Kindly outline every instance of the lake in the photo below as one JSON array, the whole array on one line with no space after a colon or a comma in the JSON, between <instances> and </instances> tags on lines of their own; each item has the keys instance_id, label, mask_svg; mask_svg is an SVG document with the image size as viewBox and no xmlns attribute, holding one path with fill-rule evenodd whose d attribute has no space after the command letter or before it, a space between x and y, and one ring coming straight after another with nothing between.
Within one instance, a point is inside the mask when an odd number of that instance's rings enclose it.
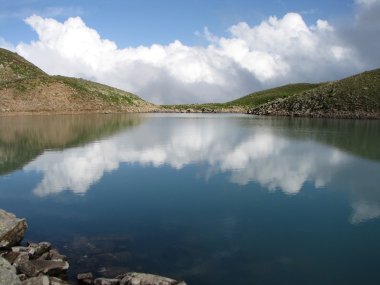
<instances>
[{"instance_id":1,"label":"lake","mask_svg":"<svg viewBox=\"0 0 380 285\"><path fill-rule=\"evenodd\" d=\"M185 280L189 285L220 284L379 284L380 230L380 121L335 120L257 117L245 115L195 114L98 114L80 115L0 117L0 207L28 220L29 228L24 240L40 241L47 240L70 258L70 275L91 270L95 275L111 277L127 271L143 271Z\"/></svg>"}]
</instances>

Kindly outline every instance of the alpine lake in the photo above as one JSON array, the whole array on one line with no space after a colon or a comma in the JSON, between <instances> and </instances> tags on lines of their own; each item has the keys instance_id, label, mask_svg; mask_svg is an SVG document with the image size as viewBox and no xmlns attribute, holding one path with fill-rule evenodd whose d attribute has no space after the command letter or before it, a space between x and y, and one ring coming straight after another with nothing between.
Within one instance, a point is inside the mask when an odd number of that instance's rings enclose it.
<instances>
[{"instance_id":1,"label":"alpine lake","mask_svg":"<svg viewBox=\"0 0 380 285\"><path fill-rule=\"evenodd\" d=\"M0 117L0 208L27 219L29 226L24 241L49 241L69 258L71 278L78 273L91 271L97 276L111 277L129 271L147 272L184 280L190 285L291 284L380 284L380 121L261 117L245 115L207 114L81 114L83 115L17 116Z\"/></svg>"}]
</instances>

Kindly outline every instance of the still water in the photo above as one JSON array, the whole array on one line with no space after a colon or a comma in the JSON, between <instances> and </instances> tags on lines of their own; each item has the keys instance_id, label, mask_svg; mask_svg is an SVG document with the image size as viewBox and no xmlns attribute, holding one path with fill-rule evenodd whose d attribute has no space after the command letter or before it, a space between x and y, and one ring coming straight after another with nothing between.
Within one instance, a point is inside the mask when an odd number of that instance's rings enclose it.
<instances>
[{"instance_id":1,"label":"still water","mask_svg":"<svg viewBox=\"0 0 380 285\"><path fill-rule=\"evenodd\" d=\"M85 115L0 117L0 207L28 220L29 226L25 240L50 241L70 258L72 277L78 272L92 271L97 276L112 276L129 271L143 271L186 280L189 285L226 284L380 284L380 121L372 121L265 118L241 115Z\"/></svg>"}]
</instances>

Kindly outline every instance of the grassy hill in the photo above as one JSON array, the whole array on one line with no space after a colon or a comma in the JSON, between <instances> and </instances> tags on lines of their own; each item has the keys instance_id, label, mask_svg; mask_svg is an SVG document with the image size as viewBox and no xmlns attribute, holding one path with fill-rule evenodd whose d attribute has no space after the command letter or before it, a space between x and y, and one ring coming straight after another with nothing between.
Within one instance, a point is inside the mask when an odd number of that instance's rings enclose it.
<instances>
[{"instance_id":1,"label":"grassy hill","mask_svg":"<svg viewBox=\"0 0 380 285\"><path fill-rule=\"evenodd\" d=\"M51 113L100 112L116 112L120 111L131 112L145 112L157 110L158 107L145 101L133 94L101 84L86 80L61 76L50 76L17 54L4 49L0 49L0 113L24 112Z\"/></svg>"},{"instance_id":2,"label":"grassy hill","mask_svg":"<svg viewBox=\"0 0 380 285\"><path fill-rule=\"evenodd\" d=\"M176 105L166 105L162 107L167 110L187 112L229 112L246 113L250 109L257 107L261 105L275 100L281 98L285 98L323 85L321 84L298 83L300 84L291 84L261 91L253 93L229 102L223 103L190 104Z\"/></svg>"},{"instance_id":3,"label":"grassy hill","mask_svg":"<svg viewBox=\"0 0 380 285\"><path fill-rule=\"evenodd\" d=\"M326 83L316 88L302 92L284 99L278 99L251 110L251 113L259 115L307 116L316 117L353 118L380 118L380 69L376 69L358 74L338 81Z\"/></svg>"}]
</instances>

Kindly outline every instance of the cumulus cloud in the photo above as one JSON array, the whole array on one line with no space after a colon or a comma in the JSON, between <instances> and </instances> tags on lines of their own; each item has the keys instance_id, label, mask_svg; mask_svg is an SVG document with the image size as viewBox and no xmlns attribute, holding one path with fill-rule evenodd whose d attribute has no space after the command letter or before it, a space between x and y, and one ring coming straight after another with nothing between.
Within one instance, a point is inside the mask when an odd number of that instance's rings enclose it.
<instances>
[{"instance_id":1,"label":"cumulus cloud","mask_svg":"<svg viewBox=\"0 0 380 285\"><path fill-rule=\"evenodd\" d=\"M355 17L351 22L347 23L340 27L339 26L338 34L345 43L355 52L357 58L365 69L372 69L380 67L380 56L379 58L380 42L380 0L356 0L356 12Z\"/></svg>"},{"instance_id":2,"label":"cumulus cloud","mask_svg":"<svg viewBox=\"0 0 380 285\"><path fill-rule=\"evenodd\" d=\"M288 13L281 18L271 17L256 26L249 26L245 21L232 26L228 29L229 37L219 37L205 29L205 36L209 42L207 46L188 46L176 40L167 45L154 44L150 46L144 46L121 48L111 40L102 38L98 32L90 27L79 17L72 17L63 22L35 15L28 17L25 21L38 34L38 40L30 43L19 43L16 48L19 53L36 64L49 73L83 77L101 82L136 93L146 99L158 103L171 103L217 101L224 101L244 95L254 90L292 82L325 80L349 74L362 68L357 59L356 50L350 48L337 36L337 32L327 21L319 20L309 27L299 13Z\"/></svg>"}]
</instances>

